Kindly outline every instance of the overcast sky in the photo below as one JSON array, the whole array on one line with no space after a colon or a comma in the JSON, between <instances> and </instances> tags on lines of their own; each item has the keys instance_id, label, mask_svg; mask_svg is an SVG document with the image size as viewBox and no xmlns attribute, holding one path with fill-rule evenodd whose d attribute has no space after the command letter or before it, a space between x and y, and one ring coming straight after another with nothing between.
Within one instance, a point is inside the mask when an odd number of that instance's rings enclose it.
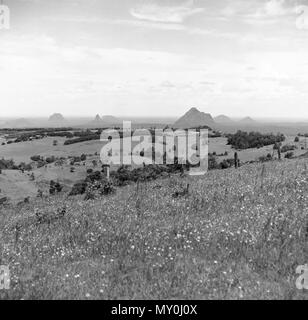
<instances>
[{"instance_id":1,"label":"overcast sky","mask_svg":"<svg viewBox=\"0 0 308 320\"><path fill-rule=\"evenodd\" d=\"M4 0L11 10L11 30L0 30L0 116L40 116L60 112L65 115L84 115L107 114L131 116L179 116L191 107L196 107L205 112L235 116L270 117L299 117L308 118L308 23L298 6L308 4L308 1L280 0L91 0Z\"/></svg>"}]
</instances>

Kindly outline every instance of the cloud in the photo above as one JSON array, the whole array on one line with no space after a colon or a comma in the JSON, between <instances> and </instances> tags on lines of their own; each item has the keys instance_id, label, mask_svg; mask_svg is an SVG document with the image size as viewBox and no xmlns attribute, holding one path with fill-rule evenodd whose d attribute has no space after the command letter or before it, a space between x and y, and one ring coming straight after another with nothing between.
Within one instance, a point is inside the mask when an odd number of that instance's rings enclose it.
<instances>
[{"instance_id":1,"label":"cloud","mask_svg":"<svg viewBox=\"0 0 308 320\"><path fill-rule=\"evenodd\" d=\"M205 29L194 27L190 27L183 24L171 23L155 22L140 20L119 19L117 20L109 20L105 19L103 22L105 23L121 25L132 27L138 27L142 28L159 30L176 31L183 31L189 34L196 35L209 35L225 37L230 37L230 34L224 33L218 33L213 30Z\"/></svg>"},{"instance_id":2,"label":"cloud","mask_svg":"<svg viewBox=\"0 0 308 320\"><path fill-rule=\"evenodd\" d=\"M108 20L110 21L105 20L106 23L122 25L130 26L135 27L139 27L151 29L165 30L178 31L182 31L186 29L185 25L174 23L166 23L160 22L162 23L157 23L149 21L135 20L123 19L119 19L117 20Z\"/></svg>"},{"instance_id":3,"label":"cloud","mask_svg":"<svg viewBox=\"0 0 308 320\"><path fill-rule=\"evenodd\" d=\"M206 9L202 8L193 8L193 1L189 1L177 6L161 6L155 3L150 3L141 5L130 10L132 16L137 19L150 21L154 22L175 23L183 23L185 19L193 15L203 12Z\"/></svg>"},{"instance_id":4,"label":"cloud","mask_svg":"<svg viewBox=\"0 0 308 320\"><path fill-rule=\"evenodd\" d=\"M254 0L255 1L249 1L239 0L233 3L232 3L225 7L222 11L222 15L226 18L236 18L250 24L271 23L275 23L279 21L279 19L284 18L295 16L296 12L296 7L293 1L281 0L267 0L262 2Z\"/></svg>"}]
</instances>

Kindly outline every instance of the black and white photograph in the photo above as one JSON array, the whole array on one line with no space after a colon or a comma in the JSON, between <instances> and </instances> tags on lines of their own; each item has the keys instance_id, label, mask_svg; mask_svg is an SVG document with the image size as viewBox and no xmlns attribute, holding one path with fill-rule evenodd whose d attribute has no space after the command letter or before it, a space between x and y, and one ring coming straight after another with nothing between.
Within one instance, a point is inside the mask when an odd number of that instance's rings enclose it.
<instances>
[{"instance_id":1,"label":"black and white photograph","mask_svg":"<svg viewBox=\"0 0 308 320\"><path fill-rule=\"evenodd\" d=\"M166 316L193 317L202 314L198 302L236 300L308 300L308 0L0 0L0 300L66 300L112 302L104 311L111 316L141 318Z\"/></svg>"}]
</instances>

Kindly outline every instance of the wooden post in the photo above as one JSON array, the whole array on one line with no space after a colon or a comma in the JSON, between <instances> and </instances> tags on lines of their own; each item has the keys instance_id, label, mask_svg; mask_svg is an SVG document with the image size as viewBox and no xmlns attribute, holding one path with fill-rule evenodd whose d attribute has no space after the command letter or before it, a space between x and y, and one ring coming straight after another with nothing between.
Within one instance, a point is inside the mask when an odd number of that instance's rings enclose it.
<instances>
[{"instance_id":1,"label":"wooden post","mask_svg":"<svg viewBox=\"0 0 308 320\"><path fill-rule=\"evenodd\" d=\"M110 177L110 165L108 165L106 166L107 176L107 180L109 183Z\"/></svg>"},{"instance_id":2,"label":"wooden post","mask_svg":"<svg viewBox=\"0 0 308 320\"><path fill-rule=\"evenodd\" d=\"M278 159L281 160L281 152L280 145L279 143L277 147L278 149L277 148L278 153Z\"/></svg>"},{"instance_id":3,"label":"wooden post","mask_svg":"<svg viewBox=\"0 0 308 320\"><path fill-rule=\"evenodd\" d=\"M104 174L106 170L106 177L108 182L110 179L110 164L103 164L102 167L102 171Z\"/></svg>"}]
</instances>

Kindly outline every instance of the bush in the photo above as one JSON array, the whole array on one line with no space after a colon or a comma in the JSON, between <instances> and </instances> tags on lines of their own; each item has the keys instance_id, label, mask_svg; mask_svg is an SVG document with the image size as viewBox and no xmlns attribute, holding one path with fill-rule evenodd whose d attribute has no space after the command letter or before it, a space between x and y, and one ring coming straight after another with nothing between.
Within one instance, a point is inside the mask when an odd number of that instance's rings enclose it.
<instances>
[{"instance_id":1,"label":"bush","mask_svg":"<svg viewBox=\"0 0 308 320\"><path fill-rule=\"evenodd\" d=\"M289 151L293 151L293 150L297 149L297 147L293 145L285 145L281 148L281 152L284 153Z\"/></svg>"},{"instance_id":2,"label":"bush","mask_svg":"<svg viewBox=\"0 0 308 320\"><path fill-rule=\"evenodd\" d=\"M45 160L48 164L53 163L56 161L56 158L53 156L49 157L48 156Z\"/></svg>"},{"instance_id":3,"label":"bush","mask_svg":"<svg viewBox=\"0 0 308 320\"><path fill-rule=\"evenodd\" d=\"M261 162L265 162L270 161L273 159L271 154L269 153L265 156L263 156L259 157L259 161Z\"/></svg>"},{"instance_id":4,"label":"bush","mask_svg":"<svg viewBox=\"0 0 308 320\"><path fill-rule=\"evenodd\" d=\"M72 188L71 193L70 191L69 196L81 195L85 193L86 191L87 185L88 184L84 181L76 183L75 183L73 187Z\"/></svg>"},{"instance_id":5,"label":"bush","mask_svg":"<svg viewBox=\"0 0 308 320\"><path fill-rule=\"evenodd\" d=\"M46 162L43 160L41 160L37 162L37 168L40 168L46 165Z\"/></svg>"},{"instance_id":6,"label":"bush","mask_svg":"<svg viewBox=\"0 0 308 320\"><path fill-rule=\"evenodd\" d=\"M225 169L233 167L235 162L234 159L225 159L227 160L223 160L219 165L220 170L221 169Z\"/></svg>"},{"instance_id":7,"label":"bush","mask_svg":"<svg viewBox=\"0 0 308 320\"><path fill-rule=\"evenodd\" d=\"M96 171L91 173L87 176L87 177L85 181L88 183L92 183L96 181L101 181L102 179L102 173L100 171Z\"/></svg>"},{"instance_id":8,"label":"bush","mask_svg":"<svg viewBox=\"0 0 308 320\"><path fill-rule=\"evenodd\" d=\"M78 143L87 141L96 140L100 140L100 134L90 134L82 137L66 140L64 143L64 145L69 145Z\"/></svg>"},{"instance_id":9,"label":"bush","mask_svg":"<svg viewBox=\"0 0 308 320\"><path fill-rule=\"evenodd\" d=\"M8 203L9 201L10 200L6 197L4 197L0 199L0 205L3 205Z\"/></svg>"},{"instance_id":10,"label":"bush","mask_svg":"<svg viewBox=\"0 0 308 320\"><path fill-rule=\"evenodd\" d=\"M13 169L15 165L13 160L12 159L10 160L1 159L0 162L0 169Z\"/></svg>"},{"instance_id":11,"label":"bush","mask_svg":"<svg viewBox=\"0 0 308 320\"><path fill-rule=\"evenodd\" d=\"M239 130L237 133L228 135L228 145L232 145L232 147L238 149L259 148L277 143L279 143L285 140L285 136L282 134L276 134L278 135L270 134L262 134L258 132L249 132L251 133L244 132Z\"/></svg>"},{"instance_id":12,"label":"bush","mask_svg":"<svg viewBox=\"0 0 308 320\"><path fill-rule=\"evenodd\" d=\"M30 171L32 170L32 166L29 164L27 164L23 162L19 164L18 169L24 171Z\"/></svg>"},{"instance_id":13,"label":"bush","mask_svg":"<svg viewBox=\"0 0 308 320\"><path fill-rule=\"evenodd\" d=\"M110 182L106 182L100 189L100 194L103 195L107 195L115 193L115 189L112 183Z\"/></svg>"},{"instance_id":14,"label":"bush","mask_svg":"<svg viewBox=\"0 0 308 320\"><path fill-rule=\"evenodd\" d=\"M285 158L288 159L289 159L293 158L294 154L293 152L289 152L285 154Z\"/></svg>"},{"instance_id":15,"label":"bush","mask_svg":"<svg viewBox=\"0 0 308 320\"><path fill-rule=\"evenodd\" d=\"M41 161L41 156L39 155L35 155L30 158L30 159L35 162Z\"/></svg>"},{"instance_id":16,"label":"bush","mask_svg":"<svg viewBox=\"0 0 308 320\"><path fill-rule=\"evenodd\" d=\"M217 169L219 168L219 164L217 162L216 157L212 156L209 156L208 163L208 169L210 170Z\"/></svg>"},{"instance_id":17,"label":"bush","mask_svg":"<svg viewBox=\"0 0 308 320\"><path fill-rule=\"evenodd\" d=\"M51 195L55 195L53 194L58 193L62 191L63 187L64 186L61 186L59 182L54 182L52 179L50 182L50 187L49 192Z\"/></svg>"}]
</instances>

